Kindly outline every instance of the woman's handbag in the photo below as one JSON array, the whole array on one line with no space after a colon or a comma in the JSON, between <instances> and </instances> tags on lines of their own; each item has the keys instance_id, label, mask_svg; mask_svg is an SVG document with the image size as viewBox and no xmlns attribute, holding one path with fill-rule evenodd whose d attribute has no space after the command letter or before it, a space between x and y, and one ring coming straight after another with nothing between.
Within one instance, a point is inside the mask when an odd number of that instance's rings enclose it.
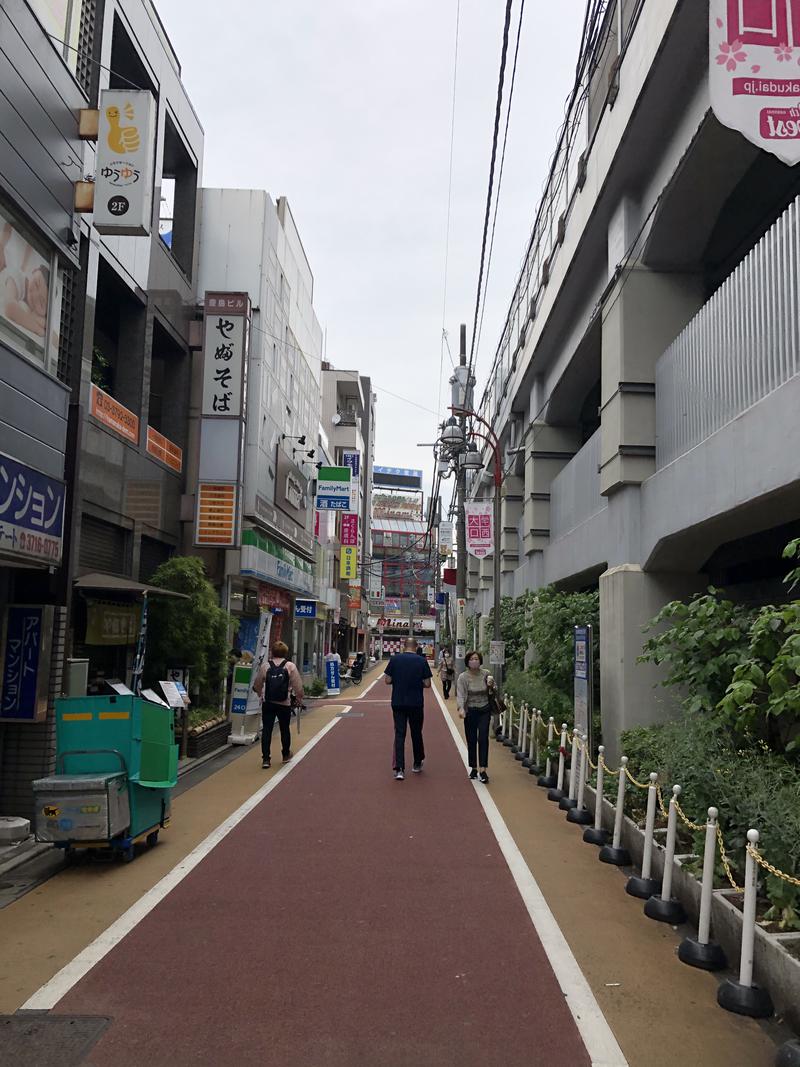
<instances>
[{"instance_id":1,"label":"woman's handbag","mask_svg":"<svg viewBox=\"0 0 800 1067\"><path fill-rule=\"evenodd\" d=\"M489 705L490 713L494 716L502 715L506 707L505 703L499 694L495 686L488 686L488 693Z\"/></svg>"}]
</instances>

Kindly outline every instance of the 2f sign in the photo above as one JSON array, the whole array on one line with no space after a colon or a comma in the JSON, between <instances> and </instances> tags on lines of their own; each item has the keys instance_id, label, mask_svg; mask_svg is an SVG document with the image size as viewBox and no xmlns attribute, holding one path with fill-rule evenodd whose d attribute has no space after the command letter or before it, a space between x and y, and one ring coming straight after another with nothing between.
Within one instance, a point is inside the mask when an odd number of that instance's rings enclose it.
<instances>
[{"instance_id":1,"label":"2f sign","mask_svg":"<svg viewBox=\"0 0 800 1067\"><path fill-rule=\"evenodd\" d=\"M154 176L156 104L152 93L144 90L119 91L107 89L101 93L94 203L94 227L101 234L147 236L151 233L153 208L152 197Z\"/></svg>"}]
</instances>

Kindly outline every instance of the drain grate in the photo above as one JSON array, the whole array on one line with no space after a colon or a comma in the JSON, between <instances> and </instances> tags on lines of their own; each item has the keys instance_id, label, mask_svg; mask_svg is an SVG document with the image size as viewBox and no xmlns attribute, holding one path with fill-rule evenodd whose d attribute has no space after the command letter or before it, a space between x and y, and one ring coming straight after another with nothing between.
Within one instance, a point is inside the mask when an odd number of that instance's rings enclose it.
<instances>
[{"instance_id":1,"label":"drain grate","mask_svg":"<svg viewBox=\"0 0 800 1067\"><path fill-rule=\"evenodd\" d=\"M363 718L365 713L361 712L340 712L342 713L337 713L335 717L342 718L350 719L357 718Z\"/></svg>"},{"instance_id":2,"label":"drain grate","mask_svg":"<svg viewBox=\"0 0 800 1067\"><path fill-rule=\"evenodd\" d=\"M0 1067L77 1067L85 1061L85 1057L109 1025L110 1021L107 1017L65 1016L52 1015L46 1012L20 1012L14 1015L0 1015Z\"/></svg>"}]
</instances>

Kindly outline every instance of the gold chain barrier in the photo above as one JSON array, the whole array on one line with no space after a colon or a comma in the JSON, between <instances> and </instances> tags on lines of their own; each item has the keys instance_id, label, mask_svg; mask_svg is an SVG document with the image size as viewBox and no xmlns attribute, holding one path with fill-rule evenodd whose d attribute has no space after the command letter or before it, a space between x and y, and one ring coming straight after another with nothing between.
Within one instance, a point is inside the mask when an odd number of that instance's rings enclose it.
<instances>
[{"instance_id":1,"label":"gold chain barrier","mask_svg":"<svg viewBox=\"0 0 800 1067\"><path fill-rule=\"evenodd\" d=\"M748 843L746 850L761 867L765 869L774 876L784 881L797 887L800 887L800 879L787 874L774 866L765 859L754 845Z\"/></svg>"}]
</instances>

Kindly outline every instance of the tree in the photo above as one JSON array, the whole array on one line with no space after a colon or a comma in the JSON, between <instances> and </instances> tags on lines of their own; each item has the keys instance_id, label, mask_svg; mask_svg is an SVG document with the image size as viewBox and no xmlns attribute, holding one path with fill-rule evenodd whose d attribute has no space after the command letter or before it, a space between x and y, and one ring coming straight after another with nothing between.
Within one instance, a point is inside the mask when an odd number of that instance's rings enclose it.
<instances>
[{"instance_id":1,"label":"tree","mask_svg":"<svg viewBox=\"0 0 800 1067\"><path fill-rule=\"evenodd\" d=\"M218 696L226 669L227 636L229 616L219 605L216 591L206 575L202 561L195 557L176 557L160 565L150 580L150 585L187 595L189 600L156 596L150 597L145 672L147 683L151 685L165 678L168 666L187 666L191 668L192 692L199 692L201 701L214 701Z\"/></svg>"}]
</instances>

